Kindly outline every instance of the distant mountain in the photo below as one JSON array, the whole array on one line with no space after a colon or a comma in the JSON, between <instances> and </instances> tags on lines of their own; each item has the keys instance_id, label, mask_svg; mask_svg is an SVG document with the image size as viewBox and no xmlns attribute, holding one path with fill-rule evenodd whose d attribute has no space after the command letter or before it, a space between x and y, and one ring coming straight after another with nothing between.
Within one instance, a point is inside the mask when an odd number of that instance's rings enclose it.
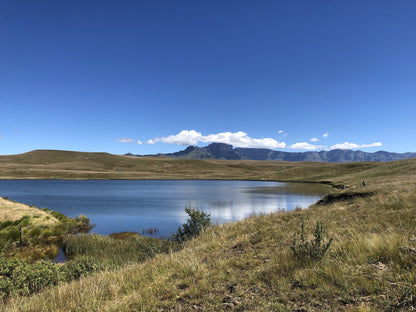
<instances>
[{"instance_id":1,"label":"distant mountain","mask_svg":"<svg viewBox=\"0 0 416 312\"><path fill-rule=\"evenodd\" d=\"M285 152L268 149L246 148L235 148L231 145L220 143L213 143L205 147L189 146L184 150L174 153L151 155L144 155L149 156L165 157L177 159L213 159L242 160L259 160L282 161L300 161L323 162L335 162L339 163L348 162L371 161L392 161L416 157L416 153L392 153L384 151L380 151L373 153L368 153L360 151L337 149L328 151L298 152ZM129 153L128 155L133 155Z\"/></svg>"}]
</instances>

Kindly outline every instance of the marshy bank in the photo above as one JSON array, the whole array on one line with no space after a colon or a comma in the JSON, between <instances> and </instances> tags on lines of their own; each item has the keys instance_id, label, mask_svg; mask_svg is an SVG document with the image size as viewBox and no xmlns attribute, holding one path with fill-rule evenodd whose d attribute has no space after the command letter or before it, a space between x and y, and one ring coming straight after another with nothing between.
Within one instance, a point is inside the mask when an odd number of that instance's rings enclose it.
<instances>
[{"instance_id":1,"label":"marshy bank","mask_svg":"<svg viewBox=\"0 0 416 312\"><path fill-rule=\"evenodd\" d=\"M54 259L58 253L64 239L68 234L72 234L89 232L92 227L89 218L83 215L73 218L68 217L61 213L44 208L40 209L36 207L18 203L4 197L0 197L0 249L18 256L30 262L40 259Z\"/></svg>"},{"instance_id":2,"label":"marshy bank","mask_svg":"<svg viewBox=\"0 0 416 312\"><path fill-rule=\"evenodd\" d=\"M63 249L67 260L63 263L54 263L49 260L37 260L31 255L46 244L38 241L36 246L33 241L25 247L25 253L21 253L21 242L17 253L13 241L9 239L0 250L0 300L6 300L11 296L29 296L51 287L71 282L102 271L113 271L129 265L140 263L159 254L166 254L181 250L184 242L196 236L203 230L211 225L210 216L197 209L186 208L189 217L188 221L178 228L177 233L170 240L146 237L133 232L114 233L108 236L75 232L71 228L62 239Z\"/></svg>"}]
</instances>

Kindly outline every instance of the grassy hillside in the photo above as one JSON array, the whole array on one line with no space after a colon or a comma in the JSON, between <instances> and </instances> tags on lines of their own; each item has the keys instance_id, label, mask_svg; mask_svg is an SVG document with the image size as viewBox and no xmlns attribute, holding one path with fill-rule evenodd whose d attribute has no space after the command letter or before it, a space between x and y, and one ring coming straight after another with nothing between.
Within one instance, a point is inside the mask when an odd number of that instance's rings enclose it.
<instances>
[{"instance_id":1,"label":"grassy hillside","mask_svg":"<svg viewBox=\"0 0 416 312\"><path fill-rule=\"evenodd\" d=\"M6 198L0 197L0 222L9 221L14 222L21 219L26 216L33 220L32 225L42 227L48 227L56 225L59 221L50 213L45 211L40 210L34 207L12 201Z\"/></svg>"},{"instance_id":2,"label":"grassy hillside","mask_svg":"<svg viewBox=\"0 0 416 312\"><path fill-rule=\"evenodd\" d=\"M348 184L349 188L342 190L335 190L319 204L313 205L310 209L256 216L237 222L212 227L193 240L186 242L183 250L159 255L142 263L132 264L115 271L107 271L47 290L31 297L11 297L0 309L8 311L412 311L416 305L416 159L389 163L329 164L303 164L232 162L195 162L195 168L230 168L230 173L245 172L246 176L311 181L329 181L334 184ZM315 260L297 255L292 251L294 234L300 231L303 222L308 241L313 240L317 220L323 225L324 241L334 240L321 260ZM365 188L361 183L364 177L367 183ZM222 170L223 177L227 177L226 170ZM156 160L144 160L156 164ZM161 160L167 164L175 164Z\"/></svg>"},{"instance_id":3,"label":"grassy hillside","mask_svg":"<svg viewBox=\"0 0 416 312\"><path fill-rule=\"evenodd\" d=\"M42 150L36 150L25 154L6 156L0 156L0 179L26 179L37 178L60 179L241 179L245 180L314 181L330 180L337 182L341 181L338 177L348 174L355 174L373 168L378 168L380 163L357 163L345 164L267 161L193 160L178 160L158 158L143 158L113 155L105 153L94 153Z\"/></svg>"}]
</instances>

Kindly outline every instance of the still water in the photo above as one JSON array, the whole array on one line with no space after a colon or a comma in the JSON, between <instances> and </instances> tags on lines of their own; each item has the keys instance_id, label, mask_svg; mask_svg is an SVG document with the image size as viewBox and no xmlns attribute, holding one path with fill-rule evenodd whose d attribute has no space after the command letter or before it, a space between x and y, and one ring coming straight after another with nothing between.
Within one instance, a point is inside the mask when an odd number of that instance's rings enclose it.
<instances>
[{"instance_id":1,"label":"still water","mask_svg":"<svg viewBox=\"0 0 416 312\"><path fill-rule=\"evenodd\" d=\"M0 180L0 196L7 197L18 202L58 211L73 218L82 214L87 216L95 226L90 232L102 234L126 231L136 231L140 233L146 228L155 228L160 229L156 236L167 237L176 230L182 223L186 222L187 216L184 210L187 206L201 208L210 214L213 221L223 222L239 220L256 213L267 213L275 211L292 210L297 207L306 208L315 202L329 190L325 187L318 185L289 183L254 181L181 180L90 180L84 181L62 180Z\"/></svg>"}]
</instances>

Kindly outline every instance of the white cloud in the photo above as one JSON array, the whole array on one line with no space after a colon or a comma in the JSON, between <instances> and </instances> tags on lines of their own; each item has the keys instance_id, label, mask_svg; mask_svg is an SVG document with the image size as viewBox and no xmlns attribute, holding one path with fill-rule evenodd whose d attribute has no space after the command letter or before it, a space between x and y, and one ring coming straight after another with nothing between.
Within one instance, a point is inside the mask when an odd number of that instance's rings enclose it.
<instances>
[{"instance_id":1,"label":"white cloud","mask_svg":"<svg viewBox=\"0 0 416 312\"><path fill-rule=\"evenodd\" d=\"M279 140L281 140L286 137L287 137L288 134L284 132L286 131L283 130L279 130L278 132L279 136Z\"/></svg>"},{"instance_id":2,"label":"white cloud","mask_svg":"<svg viewBox=\"0 0 416 312\"><path fill-rule=\"evenodd\" d=\"M300 143L296 143L288 147L294 149L312 150L315 150L322 149L326 148L326 146L320 145L315 145L305 142L298 142Z\"/></svg>"},{"instance_id":3,"label":"white cloud","mask_svg":"<svg viewBox=\"0 0 416 312\"><path fill-rule=\"evenodd\" d=\"M119 142L124 143L135 143L135 140L127 138L120 138L116 140Z\"/></svg>"},{"instance_id":4,"label":"white cloud","mask_svg":"<svg viewBox=\"0 0 416 312\"><path fill-rule=\"evenodd\" d=\"M314 142L318 142L320 140L318 138L314 137L315 138L311 138L310 141Z\"/></svg>"},{"instance_id":5,"label":"white cloud","mask_svg":"<svg viewBox=\"0 0 416 312\"><path fill-rule=\"evenodd\" d=\"M195 145L200 141L202 137L201 133L194 130L184 130L179 133L175 135L171 135L167 137L157 138L154 140L157 142L161 142L169 144L184 145Z\"/></svg>"},{"instance_id":6,"label":"white cloud","mask_svg":"<svg viewBox=\"0 0 416 312\"><path fill-rule=\"evenodd\" d=\"M224 143L232 145L236 147L265 148L286 148L286 143L278 141L272 138L266 138L258 139L249 137L246 132L239 131L234 133L230 132L226 132L214 134L210 134L206 136L202 135L201 133L194 130L182 130L180 133L166 137L155 138L147 141L148 144L154 144L158 142L161 142L169 144L185 145L195 145L199 142L208 143Z\"/></svg>"},{"instance_id":7,"label":"white cloud","mask_svg":"<svg viewBox=\"0 0 416 312\"><path fill-rule=\"evenodd\" d=\"M213 134L207 136L203 136L201 139L202 142L209 143L213 142L230 144L237 147L265 148L283 148L287 145L283 142L278 142L277 140L270 138L257 139L249 137L245 132L239 131L234 133L228 132Z\"/></svg>"},{"instance_id":8,"label":"white cloud","mask_svg":"<svg viewBox=\"0 0 416 312\"><path fill-rule=\"evenodd\" d=\"M0 139L3 139L5 137L2 135L0 135Z\"/></svg>"},{"instance_id":9,"label":"white cloud","mask_svg":"<svg viewBox=\"0 0 416 312\"><path fill-rule=\"evenodd\" d=\"M116 140L121 143L136 143L140 145L144 143L143 142L139 140L137 141L132 139L126 138L120 138Z\"/></svg>"},{"instance_id":10,"label":"white cloud","mask_svg":"<svg viewBox=\"0 0 416 312\"><path fill-rule=\"evenodd\" d=\"M329 136L329 132L327 132L323 134L322 137L327 138Z\"/></svg>"},{"instance_id":11,"label":"white cloud","mask_svg":"<svg viewBox=\"0 0 416 312\"><path fill-rule=\"evenodd\" d=\"M360 148L373 147L377 147L382 146L382 144L381 142L377 142L369 144L358 144L347 142L345 142L341 144L336 144L332 146L331 145L331 149L353 149Z\"/></svg>"}]
</instances>

